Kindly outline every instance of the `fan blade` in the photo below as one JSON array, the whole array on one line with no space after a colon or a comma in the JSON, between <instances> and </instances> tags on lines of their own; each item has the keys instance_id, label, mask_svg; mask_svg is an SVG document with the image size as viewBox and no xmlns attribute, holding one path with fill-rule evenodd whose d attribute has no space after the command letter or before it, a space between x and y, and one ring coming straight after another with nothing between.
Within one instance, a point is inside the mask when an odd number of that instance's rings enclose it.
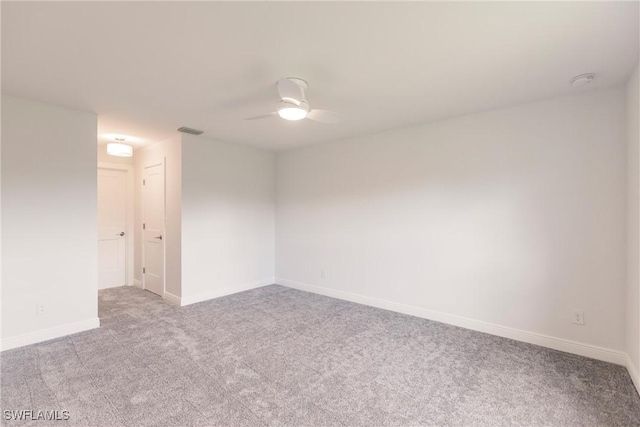
<instances>
[{"instance_id":1,"label":"fan blade","mask_svg":"<svg viewBox=\"0 0 640 427\"><path fill-rule=\"evenodd\" d=\"M303 90L297 84L287 79L280 79L277 84L279 94L282 100L286 100L291 101L299 105L304 99Z\"/></svg>"},{"instance_id":2,"label":"fan blade","mask_svg":"<svg viewBox=\"0 0 640 427\"><path fill-rule=\"evenodd\" d=\"M340 123L345 120L345 116L339 113L334 112L326 110L313 109L308 113L307 118L318 122L325 123L335 124Z\"/></svg>"},{"instance_id":3,"label":"fan blade","mask_svg":"<svg viewBox=\"0 0 640 427\"><path fill-rule=\"evenodd\" d=\"M276 116L276 114L275 112L271 112L273 113L266 114L250 117L243 119L246 121L263 119L268 118L275 116Z\"/></svg>"}]
</instances>

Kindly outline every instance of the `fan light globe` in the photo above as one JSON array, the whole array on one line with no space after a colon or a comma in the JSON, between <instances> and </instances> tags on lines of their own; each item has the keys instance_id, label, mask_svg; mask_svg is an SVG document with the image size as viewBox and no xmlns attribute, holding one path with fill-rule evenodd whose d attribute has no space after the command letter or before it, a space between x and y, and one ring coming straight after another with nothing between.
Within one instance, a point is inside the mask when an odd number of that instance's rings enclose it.
<instances>
[{"instance_id":1,"label":"fan light globe","mask_svg":"<svg viewBox=\"0 0 640 427\"><path fill-rule=\"evenodd\" d=\"M282 101L278 106L277 111L278 115L282 118L286 120L294 121L303 119L307 116L309 109L307 104L302 102L300 106L293 103L286 101Z\"/></svg>"}]
</instances>

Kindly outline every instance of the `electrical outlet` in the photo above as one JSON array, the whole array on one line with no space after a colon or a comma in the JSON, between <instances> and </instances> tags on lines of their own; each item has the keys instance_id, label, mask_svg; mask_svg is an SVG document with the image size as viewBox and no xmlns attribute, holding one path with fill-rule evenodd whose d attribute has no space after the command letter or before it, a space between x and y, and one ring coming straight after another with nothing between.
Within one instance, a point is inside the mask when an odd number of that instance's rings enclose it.
<instances>
[{"instance_id":1,"label":"electrical outlet","mask_svg":"<svg viewBox=\"0 0 640 427\"><path fill-rule=\"evenodd\" d=\"M326 275L325 270L321 270L320 273L320 275L321 279L325 279L326 277Z\"/></svg>"},{"instance_id":2,"label":"electrical outlet","mask_svg":"<svg viewBox=\"0 0 640 427\"><path fill-rule=\"evenodd\" d=\"M573 312L572 323L580 325L584 325L585 324L584 317L584 311L579 309L574 309Z\"/></svg>"},{"instance_id":3,"label":"electrical outlet","mask_svg":"<svg viewBox=\"0 0 640 427\"><path fill-rule=\"evenodd\" d=\"M36 315L42 315L45 311L45 307L44 303L40 302L38 302L36 306Z\"/></svg>"}]
</instances>

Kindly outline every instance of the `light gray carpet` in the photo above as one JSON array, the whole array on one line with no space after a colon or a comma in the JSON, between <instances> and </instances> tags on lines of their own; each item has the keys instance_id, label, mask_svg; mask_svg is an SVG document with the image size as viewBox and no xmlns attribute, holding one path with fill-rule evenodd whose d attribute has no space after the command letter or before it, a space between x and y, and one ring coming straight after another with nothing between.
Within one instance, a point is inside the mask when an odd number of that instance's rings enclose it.
<instances>
[{"instance_id":1,"label":"light gray carpet","mask_svg":"<svg viewBox=\"0 0 640 427\"><path fill-rule=\"evenodd\" d=\"M640 425L640 401L624 368L618 366L408 316L302 292L274 285L183 308L172 306L153 294L130 287L101 291L99 304L102 328L41 344L5 352L1 354L2 409L69 410L71 420L50 423L38 421L28 425L125 426L286 425L290 426L467 425Z\"/></svg>"}]
</instances>

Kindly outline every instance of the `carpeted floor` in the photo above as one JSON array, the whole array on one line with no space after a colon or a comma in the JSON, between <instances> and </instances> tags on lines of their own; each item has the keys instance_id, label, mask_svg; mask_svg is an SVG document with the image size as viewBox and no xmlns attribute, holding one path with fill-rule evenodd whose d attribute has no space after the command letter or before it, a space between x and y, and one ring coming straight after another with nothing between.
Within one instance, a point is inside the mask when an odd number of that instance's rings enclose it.
<instances>
[{"instance_id":1,"label":"carpeted floor","mask_svg":"<svg viewBox=\"0 0 640 427\"><path fill-rule=\"evenodd\" d=\"M129 286L100 291L100 329L1 353L1 409L69 410L70 421L34 422L28 425L122 426L261 425L313 426L498 425L640 425L640 401L626 372L622 367L404 315L337 300L274 285L183 308L174 307L153 294ZM2 422L7 425L27 425L23 422Z\"/></svg>"}]
</instances>

